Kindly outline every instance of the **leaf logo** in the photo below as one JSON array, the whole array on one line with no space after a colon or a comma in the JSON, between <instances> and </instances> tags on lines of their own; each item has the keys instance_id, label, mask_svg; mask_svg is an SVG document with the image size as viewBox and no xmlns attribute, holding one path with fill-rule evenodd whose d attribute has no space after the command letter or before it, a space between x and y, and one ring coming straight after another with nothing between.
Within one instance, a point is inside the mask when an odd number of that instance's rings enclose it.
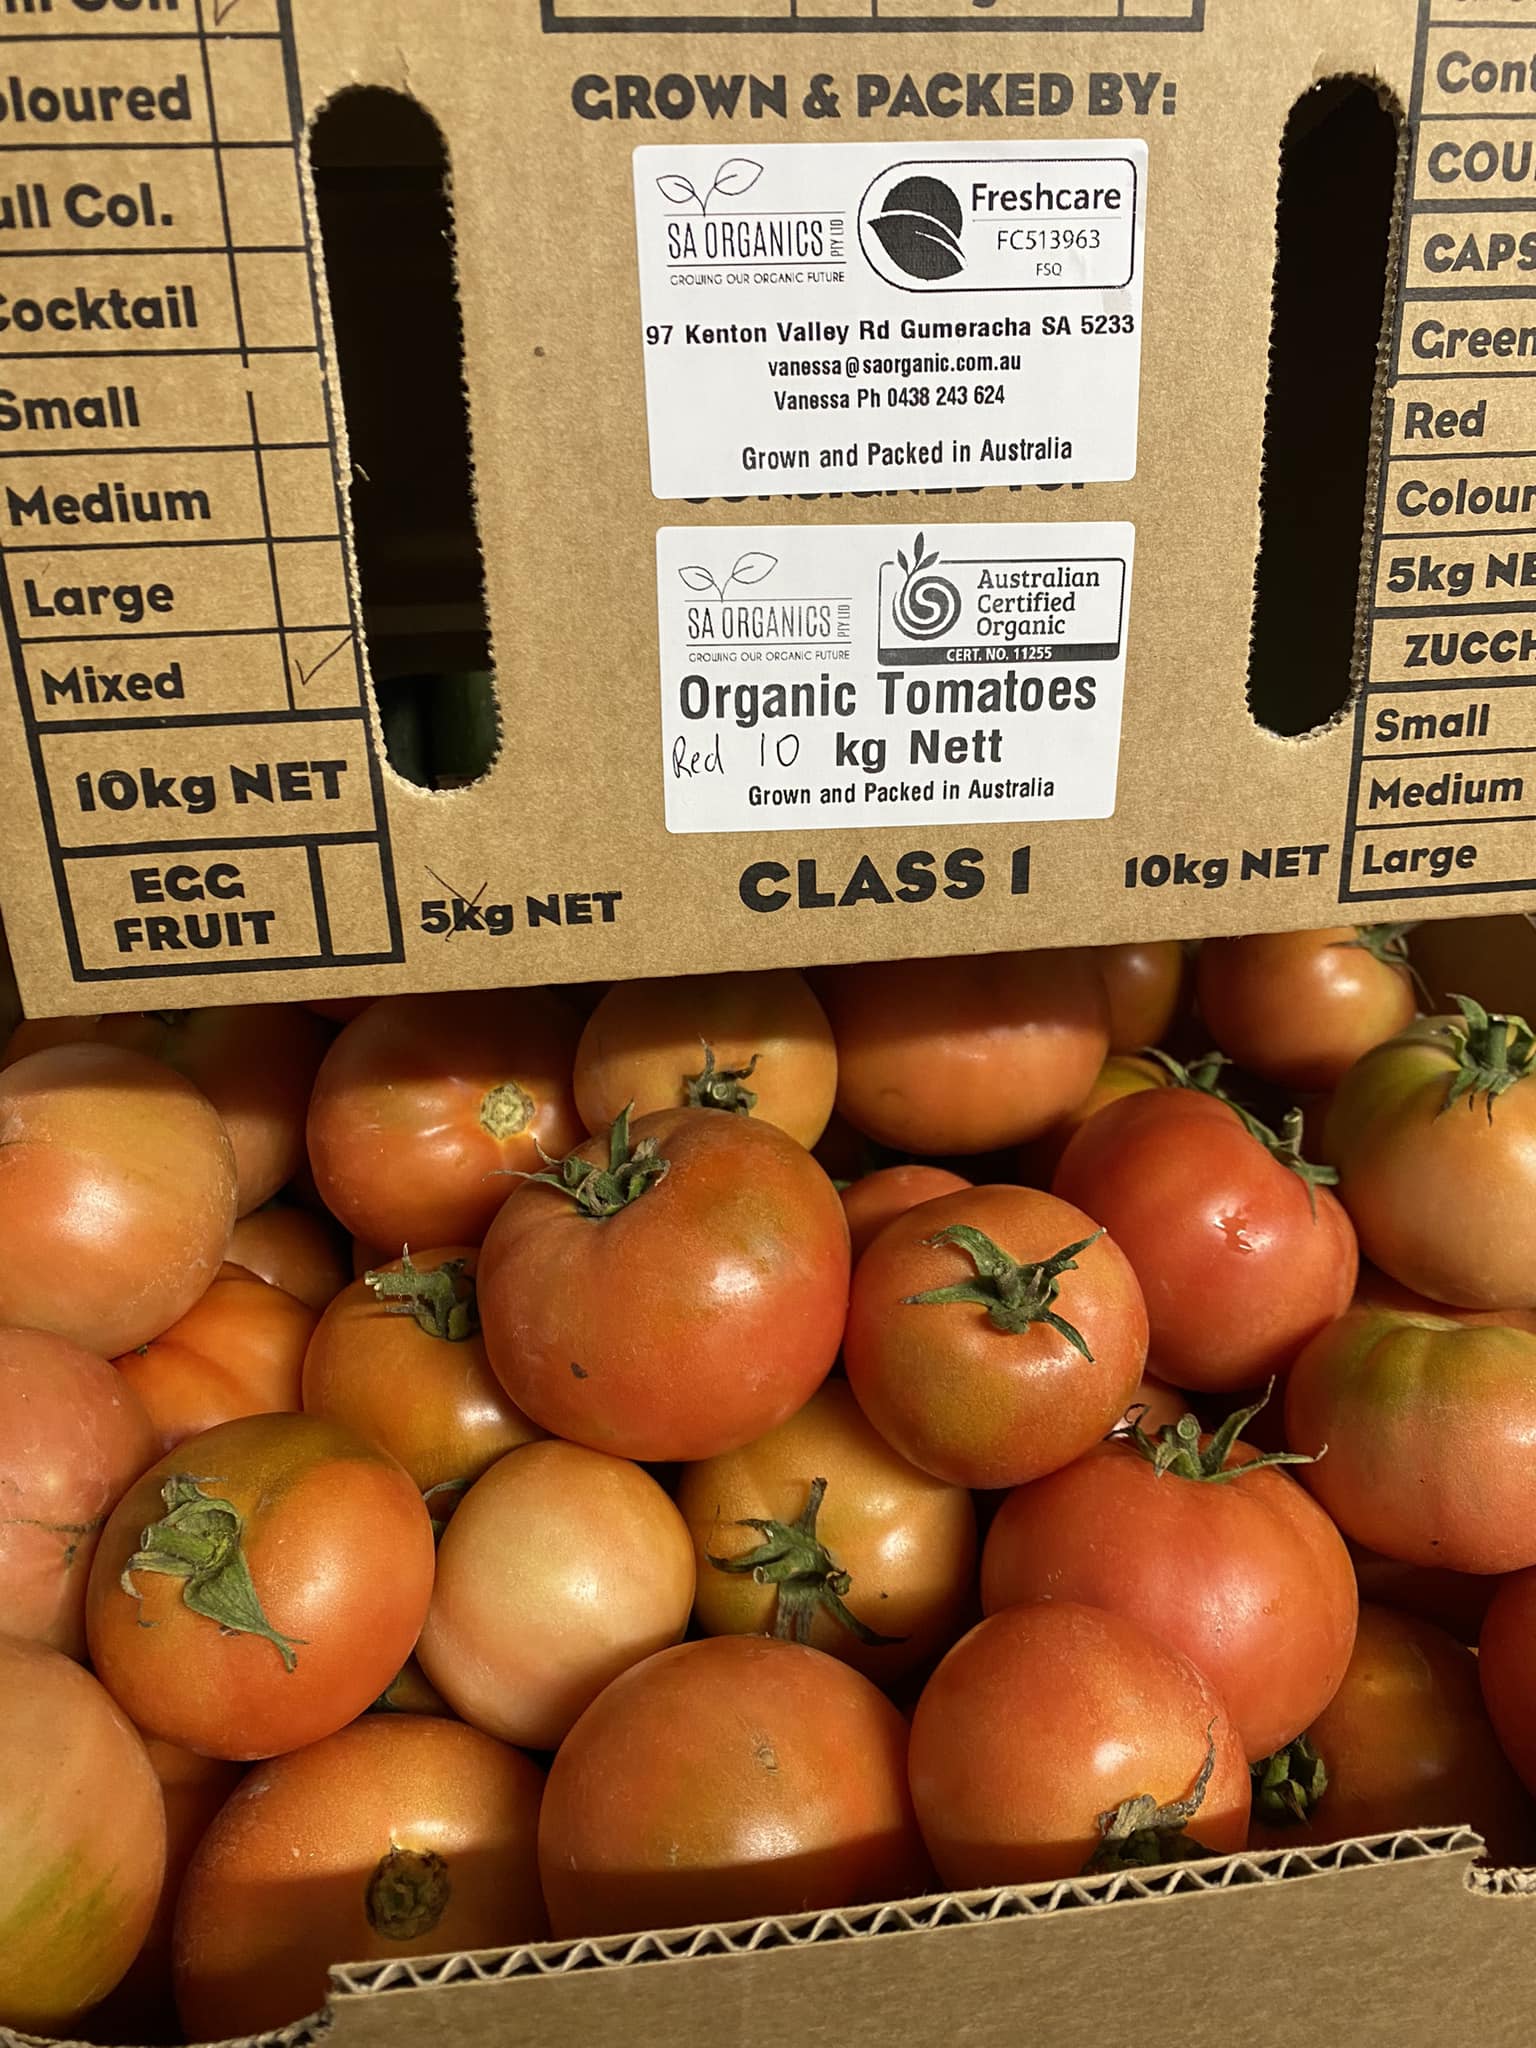
<instances>
[{"instance_id":1,"label":"leaf logo","mask_svg":"<svg viewBox=\"0 0 1536 2048\"><path fill-rule=\"evenodd\" d=\"M751 189L762 175L763 166L751 159L736 157L725 160L717 169L710 185L702 195L686 175L671 173L658 176L655 181L658 188L672 204L696 206L701 215L707 214L709 201L718 194L730 198L738 197Z\"/></svg>"},{"instance_id":2,"label":"leaf logo","mask_svg":"<svg viewBox=\"0 0 1536 2048\"><path fill-rule=\"evenodd\" d=\"M920 531L916 536L910 561L903 550L897 549L897 560L905 578L893 601L893 614L899 627L911 640L928 641L941 637L953 627L961 614L961 595L949 579L933 571L940 558L938 549L925 550L925 536Z\"/></svg>"},{"instance_id":3,"label":"leaf logo","mask_svg":"<svg viewBox=\"0 0 1536 2048\"><path fill-rule=\"evenodd\" d=\"M763 581L777 565L778 558L761 551L748 551L739 556L723 580L702 565L694 564L679 568L678 575L686 587L698 593L709 593L723 600L733 584L752 585Z\"/></svg>"},{"instance_id":4,"label":"leaf logo","mask_svg":"<svg viewBox=\"0 0 1536 2048\"><path fill-rule=\"evenodd\" d=\"M892 262L908 275L928 282L953 277L965 267L965 257L959 239L963 223L962 206L952 190L938 178L921 175L900 180L886 195L879 213L867 223Z\"/></svg>"}]
</instances>

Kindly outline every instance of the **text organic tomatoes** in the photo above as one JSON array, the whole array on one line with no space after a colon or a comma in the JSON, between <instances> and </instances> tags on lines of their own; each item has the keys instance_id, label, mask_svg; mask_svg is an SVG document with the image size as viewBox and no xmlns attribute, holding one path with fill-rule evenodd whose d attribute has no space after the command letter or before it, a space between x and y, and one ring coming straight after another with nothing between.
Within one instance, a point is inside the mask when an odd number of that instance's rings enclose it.
<instances>
[{"instance_id":1,"label":"text organic tomatoes","mask_svg":"<svg viewBox=\"0 0 1536 2048\"><path fill-rule=\"evenodd\" d=\"M1370 1549L1409 1564L1463 1572L1501 1573L1536 1564L1536 1467L1530 1452L1536 1437L1536 1335L1503 1327L1468 1327L1446 1320L1354 1310L1320 1333L1298 1359L1286 1391L1287 1437L1295 1449L1321 1457L1304 1469L1305 1482L1346 1535Z\"/></svg>"},{"instance_id":2,"label":"text organic tomatoes","mask_svg":"<svg viewBox=\"0 0 1536 2048\"><path fill-rule=\"evenodd\" d=\"M98 1547L87 1599L87 1635L95 1669L140 1728L180 1747L239 1760L274 1755L332 1733L367 1707L393 1679L415 1643L431 1594L434 1552L430 1518L410 1479L395 1462L331 1422L303 1415L266 1415L229 1422L174 1449L138 1481L115 1510Z\"/></svg>"},{"instance_id":3,"label":"text organic tomatoes","mask_svg":"<svg viewBox=\"0 0 1536 2048\"><path fill-rule=\"evenodd\" d=\"M923 1473L893 1450L865 1418L845 1381L829 1379L799 1413L750 1446L683 1469L676 1498L694 1539L699 1576L695 1618L707 1634L769 1633L810 1644L884 1682L916 1667L952 1641L971 1596L976 1548L975 1512L969 1492Z\"/></svg>"},{"instance_id":4,"label":"text organic tomatoes","mask_svg":"<svg viewBox=\"0 0 1536 2048\"><path fill-rule=\"evenodd\" d=\"M1250 1779L1241 1744L1212 1686L1185 1658L1133 1623L1089 1606L1054 1600L1009 1608L978 1625L950 1651L925 1688L911 1728L911 1785L923 1834L940 1877L955 1890L1069 1878L1095 1868L1118 1868L1240 1850L1246 1842Z\"/></svg>"},{"instance_id":5,"label":"text organic tomatoes","mask_svg":"<svg viewBox=\"0 0 1536 2048\"><path fill-rule=\"evenodd\" d=\"M470 1489L441 1538L432 1602L417 1651L425 1675L461 1717L499 1738L539 1749L554 1749L586 1707L622 1671L683 1636L694 1595L695 1563L687 1526L660 1484L634 1464L567 1443L554 1441L528 1445L503 1457Z\"/></svg>"},{"instance_id":6,"label":"text organic tomatoes","mask_svg":"<svg viewBox=\"0 0 1536 2048\"><path fill-rule=\"evenodd\" d=\"M1054 1191L1100 1221L1123 1251L1141 1283L1150 1317L1150 1369L1174 1385L1209 1390L1248 1388L1286 1370L1307 1339L1349 1304L1359 1256L1348 1217L1323 1181L1327 1171L1303 1164L1294 1148L1206 1087L1197 1074L1194 1083L1131 1095L1102 1109L1073 1137L1055 1173Z\"/></svg>"},{"instance_id":7,"label":"text organic tomatoes","mask_svg":"<svg viewBox=\"0 0 1536 2048\"><path fill-rule=\"evenodd\" d=\"M538 1170L544 1154L560 1155L583 1134L570 1089L577 1033L575 1017L555 996L538 989L385 998L372 1004L342 1031L324 1060L309 1106L309 1158L322 1199L349 1231L394 1256L404 1247L478 1242L521 1172Z\"/></svg>"},{"instance_id":8,"label":"text organic tomatoes","mask_svg":"<svg viewBox=\"0 0 1536 2048\"><path fill-rule=\"evenodd\" d=\"M807 1146L814 1145L827 1125L836 1089L837 1057L827 1016L802 976L790 969L752 973L685 976L617 982L602 997L584 1027L576 1057L574 1081L577 1104L589 1132L604 1133L626 1105L636 1114L687 1106L747 1113L778 1126Z\"/></svg>"},{"instance_id":9,"label":"text organic tomatoes","mask_svg":"<svg viewBox=\"0 0 1536 2048\"><path fill-rule=\"evenodd\" d=\"M1086 1096L1109 1050L1109 1006L1100 969L1087 951L1046 950L915 962L878 963L832 969L817 983L831 1018L838 1051L838 1109L852 1125L883 1144L920 1154L974 1154L1019 1143L1049 1128Z\"/></svg>"},{"instance_id":10,"label":"text organic tomatoes","mask_svg":"<svg viewBox=\"0 0 1536 2048\"><path fill-rule=\"evenodd\" d=\"M1137 1281L1122 1253L1088 1216L1046 1193L997 1185L950 1195L908 1211L884 1230L862 1258L855 1275L843 1353L849 1381L869 1420L903 1456L926 1471L961 1485L991 1489L1025 1482L1071 1461L1119 1420L1141 1377L1146 1355L1146 1313Z\"/></svg>"},{"instance_id":11,"label":"text organic tomatoes","mask_svg":"<svg viewBox=\"0 0 1536 2048\"><path fill-rule=\"evenodd\" d=\"M812 1648L745 1637L720 1637L665 1650L616 1679L579 1720L552 1765L540 1821L540 1868L553 1930L558 1938L725 1922L911 1896L928 1877L906 1781L906 1728L898 1712L866 1678Z\"/></svg>"},{"instance_id":12,"label":"text organic tomatoes","mask_svg":"<svg viewBox=\"0 0 1536 2048\"><path fill-rule=\"evenodd\" d=\"M476 1278L489 1360L517 1405L543 1427L575 1442L641 1460L697 1459L747 1443L797 1410L825 1377L836 1356L848 1297L848 1230L837 1191L806 1150L769 1123L684 1108L614 1125L608 1138L590 1140L554 1169L516 1185L487 1237Z\"/></svg>"},{"instance_id":13,"label":"text organic tomatoes","mask_svg":"<svg viewBox=\"0 0 1536 2048\"><path fill-rule=\"evenodd\" d=\"M1010 1494L991 1524L983 1563L982 1598L988 1613L1037 1598L1066 1599L1104 1608L1135 1622L1186 1655L1217 1687L1250 1760L1264 1757L1305 1730L1328 1703L1343 1678L1354 1639L1358 1601L1353 1569L1342 1537L1316 1502L1273 1461L1236 1440L1253 1411L1239 1410L1214 1437L1203 1437L1193 1415L1155 1437L1133 1424L1067 1467Z\"/></svg>"},{"instance_id":14,"label":"text organic tomatoes","mask_svg":"<svg viewBox=\"0 0 1536 2048\"><path fill-rule=\"evenodd\" d=\"M1339 1168L1340 1193L1354 1220L1365 1255L1399 1282L1432 1299L1478 1309L1536 1307L1536 1036L1519 1017L1490 1016L1468 998L1458 998L1463 1016L1425 1019L1369 1053L1347 1074L1336 1090L1327 1120L1327 1151Z\"/></svg>"},{"instance_id":15,"label":"text organic tomatoes","mask_svg":"<svg viewBox=\"0 0 1536 2048\"><path fill-rule=\"evenodd\" d=\"M76 1658L85 1655L85 1591L99 1535L113 1506L158 1454L157 1435L139 1400L109 1363L60 1338L38 1331L0 1328L0 1634L44 1642Z\"/></svg>"},{"instance_id":16,"label":"text organic tomatoes","mask_svg":"<svg viewBox=\"0 0 1536 2048\"><path fill-rule=\"evenodd\" d=\"M545 1922L537 1875L537 1819L543 1779L532 1760L462 1724L419 1717L377 1717L358 1722L321 1742L253 1769L204 1837L183 1885L175 1929L177 1998L184 2026L193 2042L249 2034L293 2022L324 2003L329 1967L340 1959L369 1960L498 1947L542 1938Z\"/></svg>"},{"instance_id":17,"label":"text organic tomatoes","mask_svg":"<svg viewBox=\"0 0 1536 2048\"><path fill-rule=\"evenodd\" d=\"M104 1356L112 1357L159 1334L198 1299L219 1268L235 1217L235 1161L223 1124L204 1096L173 1070L138 1053L73 1043L31 1055L0 1073L0 1238L6 1253L0 1276L0 1321L52 1331Z\"/></svg>"},{"instance_id":18,"label":"text organic tomatoes","mask_svg":"<svg viewBox=\"0 0 1536 2048\"><path fill-rule=\"evenodd\" d=\"M0 1636L0 1877L0 2025L47 2034L64 2032L122 1978L143 1939L159 1898L166 1844L163 1800L142 1740L94 1677L52 1649Z\"/></svg>"}]
</instances>

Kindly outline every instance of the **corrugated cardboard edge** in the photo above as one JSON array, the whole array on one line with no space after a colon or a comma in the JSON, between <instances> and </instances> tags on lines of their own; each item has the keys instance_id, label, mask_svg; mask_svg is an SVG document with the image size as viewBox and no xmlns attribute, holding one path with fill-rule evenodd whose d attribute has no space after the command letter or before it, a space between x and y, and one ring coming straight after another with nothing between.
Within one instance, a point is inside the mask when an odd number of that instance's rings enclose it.
<instances>
[{"instance_id":1,"label":"corrugated cardboard edge","mask_svg":"<svg viewBox=\"0 0 1536 2048\"><path fill-rule=\"evenodd\" d=\"M1483 1850L1481 1838L1466 1828L1442 1828L1355 1839L1317 1849L1273 1850L1027 1887L1003 1887L857 1908L597 1939L590 1938L430 1957L341 1965L331 1970L331 1999L365 2004L389 1994L636 1969L656 1964L680 1964L916 1934L937 1934L1000 1922L1039 1920L1072 1913L1258 1888L1276 1889L1309 1879L1345 1880L1369 1870L1416 1862L1465 1863ZM335 2004L287 2028L222 2044L219 2048L307 2048L327 2037L335 2016ZM1496 1870L1470 1866L1460 1880L1464 1889L1491 1898L1536 1895L1536 1869ZM38 2037L0 2028L0 2048L52 2048ZM439 2025L451 2026L451 2010L442 2014Z\"/></svg>"}]
</instances>

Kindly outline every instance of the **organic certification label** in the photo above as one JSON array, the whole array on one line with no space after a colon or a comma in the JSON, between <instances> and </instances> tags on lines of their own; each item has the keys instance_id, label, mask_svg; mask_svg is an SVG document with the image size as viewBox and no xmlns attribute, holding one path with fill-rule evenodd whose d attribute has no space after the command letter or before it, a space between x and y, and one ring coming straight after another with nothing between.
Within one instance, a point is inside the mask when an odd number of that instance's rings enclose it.
<instances>
[{"instance_id":1,"label":"organic certification label","mask_svg":"<svg viewBox=\"0 0 1536 2048\"><path fill-rule=\"evenodd\" d=\"M780 823L800 828L1098 818L1114 813L1134 530L1129 523L908 526L665 528L657 536L666 827L674 833L759 831Z\"/></svg>"},{"instance_id":2,"label":"organic certification label","mask_svg":"<svg viewBox=\"0 0 1536 2048\"><path fill-rule=\"evenodd\" d=\"M1135 475L1147 155L1145 142L966 145L774 144L743 153L716 146L639 147L633 157L652 486L659 498L893 487L914 488L1123 480Z\"/></svg>"}]
</instances>

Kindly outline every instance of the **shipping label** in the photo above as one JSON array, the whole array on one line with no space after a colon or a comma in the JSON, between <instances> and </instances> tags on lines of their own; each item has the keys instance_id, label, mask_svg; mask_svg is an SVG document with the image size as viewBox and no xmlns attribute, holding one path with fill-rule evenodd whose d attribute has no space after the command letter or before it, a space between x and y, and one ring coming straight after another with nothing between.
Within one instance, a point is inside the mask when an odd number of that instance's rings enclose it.
<instances>
[{"instance_id":1,"label":"shipping label","mask_svg":"<svg viewBox=\"0 0 1536 2048\"><path fill-rule=\"evenodd\" d=\"M1115 801L1134 533L1130 523L664 528L656 537L666 826L674 833L998 822L1109 817Z\"/></svg>"},{"instance_id":2,"label":"shipping label","mask_svg":"<svg viewBox=\"0 0 1536 2048\"><path fill-rule=\"evenodd\" d=\"M661 498L878 488L939 488L1125 480L1135 475L1146 193L1145 142L773 145L738 153L719 146L639 147L633 159L652 489Z\"/></svg>"}]
</instances>

